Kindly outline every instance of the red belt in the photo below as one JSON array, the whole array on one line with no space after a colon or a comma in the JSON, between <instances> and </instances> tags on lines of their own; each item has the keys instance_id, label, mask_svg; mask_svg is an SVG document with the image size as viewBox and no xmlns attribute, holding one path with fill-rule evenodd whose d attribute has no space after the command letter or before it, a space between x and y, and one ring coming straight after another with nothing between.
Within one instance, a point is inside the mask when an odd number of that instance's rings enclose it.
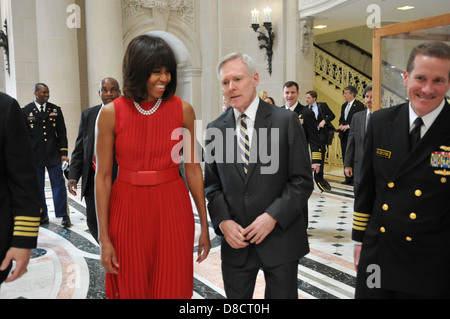
<instances>
[{"instance_id":1,"label":"red belt","mask_svg":"<svg viewBox=\"0 0 450 319\"><path fill-rule=\"evenodd\" d=\"M180 177L179 168L178 166L172 168L164 170L154 171L133 171L122 168L119 167L119 171L117 179L123 182L134 185L141 186L146 186L157 185L167 183L175 180Z\"/></svg>"}]
</instances>

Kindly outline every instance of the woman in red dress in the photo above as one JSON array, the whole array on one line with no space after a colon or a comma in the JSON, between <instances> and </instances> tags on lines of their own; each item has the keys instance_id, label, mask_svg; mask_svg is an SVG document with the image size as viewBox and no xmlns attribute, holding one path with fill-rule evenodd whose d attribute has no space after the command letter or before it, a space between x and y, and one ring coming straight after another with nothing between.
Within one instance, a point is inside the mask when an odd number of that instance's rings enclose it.
<instances>
[{"instance_id":1,"label":"woman in red dress","mask_svg":"<svg viewBox=\"0 0 450 319\"><path fill-rule=\"evenodd\" d=\"M207 257L210 247L202 174L194 137L194 124L195 116L192 106L174 95L177 83L176 60L170 47L161 39L146 35L135 38L129 45L123 61L124 96L103 107L98 121L96 190L97 210L99 225L99 239L101 246L101 260L106 272L106 294L107 298L136 299L147 298L182 299L191 298L193 293L193 253L195 226L189 191L179 173L180 151L182 147L186 179L200 218L201 230L198 246L198 263ZM111 176L114 153L120 170L112 188Z\"/></svg>"}]
</instances>

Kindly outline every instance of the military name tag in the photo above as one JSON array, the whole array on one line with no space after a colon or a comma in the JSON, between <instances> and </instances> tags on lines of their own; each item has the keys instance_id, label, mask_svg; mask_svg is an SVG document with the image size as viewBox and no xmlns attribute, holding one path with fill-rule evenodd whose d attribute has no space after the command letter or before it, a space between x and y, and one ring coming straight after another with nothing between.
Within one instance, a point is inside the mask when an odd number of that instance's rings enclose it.
<instances>
[{"instance_id":1,"label":"military name tag","mask_svg":"<svg viewBox=\"0 0 450 319\"><path fill-rule=\"evenodd\" d=\"M376 151L376 155L383 158L390 159L391 157L391 151L390 151L379 149L377 147Z\"/></svg>"}]
</instances>

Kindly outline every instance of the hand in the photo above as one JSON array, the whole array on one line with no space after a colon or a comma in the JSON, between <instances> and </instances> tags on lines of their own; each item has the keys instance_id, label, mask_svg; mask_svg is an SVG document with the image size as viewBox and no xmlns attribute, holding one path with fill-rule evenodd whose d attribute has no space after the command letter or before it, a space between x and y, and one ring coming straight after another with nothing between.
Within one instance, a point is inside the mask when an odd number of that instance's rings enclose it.
<instances>
[{"instance_id":1,"label":"hand","mask_svg":"<svg viewBox=\"0 0 450 319\"><path fill-rule=\"evenodd\" d=\"M69 163L70 163L69 160L68 156L61 156L61 163L62 165L65 161Z\"/></svg>"},{"instance_id":2,"label":"hand","mask_svg":"<svg viewBox=\"0 0 450 319\"><path fill-rule=\"evenodd\" d=\"M209 235L209 232L206 230L201 233L198 244L198 253L197 262L200 263L206 259L209 253L211 246Z\"/></svg>"},{"instance_id":3,"label":"hand","mask_svg":"<svg viewBox=\"0 0 450 319\"><path fill-rule=\"evenodd\" d=\"M353 175L352 167L345 167L345 170L344 171L346 176L348 177L352 177Z\"/></svg>"},{"instance_id":4,"label":"hand","mask_svg":"<svg viewBox=\"0 0 450 319\"><path fill-rule=\"evenodd\" d=\"M322 120L319 124L319 128L324 128L326 124L325 120Z\"/></svg>"},{"instance_id":5,"label":"hand","mask_svg":"<svg viewBox=\"0 0 450 319\"><path fill-rule=\"evenodd\" d=\"M317 173L321 172L320 171L320 165L318 164L312 164L312 170Z\"/></svg>"},{"instance_id":6,"label":"hand","mask_svg":"<svg viewBox=\"0 0 450 319\"><path fill-rule=\"evenodd\" d=\"M12 247L8 251L0 267L0 271L5 271L13 259L16 263L15 268L12 272L10 276L5 280L5 283L14 281L19 278L27 272L27 266L29 262L31 250L27 249L16 248Z\"/></svg>"},{"instance_id":7,"label":"hand","mask_svg":"<svg viewBox=\"0 0 450 319\"><path fill-rule=\"evenodd\" d=\"M70 179L68 182L68 190L70 193L71 194L75 196L77 195L76 190L77 192L77 181L74 179Z\"/></svg>"},{"instance_id":8,"label":"hand","mask_svg":"<svg viewBox=\"0 0 450 319\"><path fill-rule=\"evenodd\" d=\"M118 274L119 269L119 265L117 259L114 247L110 241L105 242L107 243L101 243L101 261L106 273Z\"/></svg>"},{"instance_id":9,"label":"hand","mask_svg":"<svg viewBox=\"0 0 450 319\"><path fill-rule=\"evenodd\" d=\"M245 229L243 234L250 243L260 244L266 237L274 228L277 222L275 219L266 212L256 218L254 222Z\"/></svg>"},{"instance_id":10,"label":"hand","mask_svg":"<svg viewBox=\"0 0 450 319\"><path fill-rule=\"evenodd\" d=\"M220 227L222 232L224 235L225 239L230 246L235 249L239 249L247 247L249 245L244 235L243 236L244 229L238 224L232 220L226 220L222 222Z\"/></svg>"},{"instance_id":11,"label":"hand","mask_svg":"<svg viewBox=\"0 0 450 319\"><path fill-rule=\"evenodd\" d=\"M358 266L360 258L361 251L362 245L363 244L358 243L354 245L354 263L356 272L358 270Z\"/></svg>"}]
</instances>

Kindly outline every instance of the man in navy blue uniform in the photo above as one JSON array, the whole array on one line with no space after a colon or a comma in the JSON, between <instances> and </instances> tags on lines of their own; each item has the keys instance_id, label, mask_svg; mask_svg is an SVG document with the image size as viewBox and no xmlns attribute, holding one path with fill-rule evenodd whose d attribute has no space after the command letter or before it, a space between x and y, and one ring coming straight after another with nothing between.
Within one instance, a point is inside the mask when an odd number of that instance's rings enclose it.
<instances>
[{"instance_id":1,"label":"man in navy blue uniform","mask_svg":"<svg viewBox=\"0 0 450 319\"><path fill-rule=\"evenodd\" d=\"M48 102L50 96L48 85L38 82L35 86L35 100L21 109L23 113L31 140L35 163L34 164L37 170L42 206L41 224L48 223L49 219L45 195L45 169L47 169L52 189L55 214L57 218L62 218L62 227L71 227L69 213L67 195L63 175L62 165L69 162L68 153L68 144L66 128L62 111L60 107Z\"/></svg>"},{"instance_id":2,"label":"man in navy blue uniform","mask_svg":"<svg viewBox=\"0 0 450 319\"><path fill-rule=\"evenodd\" d=\"M447 201L450 190L450 106L445 97L450 88L450 46L440 42L428 42L413 49L403 75L409 102L374 112L369 122L365 143L360 183L356 195L352 239L362 244L355 245L355 262L358 268L355 298L450 298L450 273L448 267L450 260L450 209Z\"/></svg>"},{"instance_id":3,"label":"man in navy blue uniform","mask_svg":"<svg viewBox=\"0 0 450 319\"><path fill-rule=\"evenodd\" d=\"M17 101L4 93L0 93L0 215L0 285L3 281L9 282L19 278L25 273L30 257L30 249L36 248L40 221L40 205L38 185L36 172L29 163L31 148L29 137ZM15 263L15 267L10 275L13 259Z\"/></svg>"}]
</instances>

